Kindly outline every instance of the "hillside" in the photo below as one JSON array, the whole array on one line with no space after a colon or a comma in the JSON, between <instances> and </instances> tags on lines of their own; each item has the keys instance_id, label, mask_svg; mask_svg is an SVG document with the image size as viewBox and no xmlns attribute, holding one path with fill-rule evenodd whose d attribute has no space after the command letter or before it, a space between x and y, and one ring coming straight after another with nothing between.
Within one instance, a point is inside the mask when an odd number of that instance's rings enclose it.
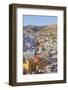
<instances>
[{"instance_id":1,"label":"hillside","mask_svg":"<svg viewBox=\"0 0 68 90\"><path fill-rule=\"evenodd\" d=\"M28 33L36 33L40 32L38 33L46 32L44 33L48 32L52 32L57 31L57 25L55 23L54 25L50 25L42 26L31 26L33 25L24 26L24 28L23 28L25 33L27 34Z\"/></svg>"}]
</instances>

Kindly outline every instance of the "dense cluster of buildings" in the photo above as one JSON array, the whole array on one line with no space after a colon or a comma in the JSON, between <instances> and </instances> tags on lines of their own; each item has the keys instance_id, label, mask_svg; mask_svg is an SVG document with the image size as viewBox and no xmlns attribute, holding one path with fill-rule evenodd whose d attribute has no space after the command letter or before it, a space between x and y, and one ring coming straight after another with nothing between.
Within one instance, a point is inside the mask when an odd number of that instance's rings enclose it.
<instances>
[{"instance_id":1,"label":"dense cluster of buildings","mask_svg":"<svg viewBox=\"0 0 68 90\"><path fill-rule=\"evenodd\" d=\"M39 32L34 33L24 36L24 49L23 52L24 50L23 61L23 74L32 74L47 73L53 73L57 72L57 31L56 30L53 32L48 32L44 33L43 31L41 32L37 31Z\"/></svg>"}]
</instances>

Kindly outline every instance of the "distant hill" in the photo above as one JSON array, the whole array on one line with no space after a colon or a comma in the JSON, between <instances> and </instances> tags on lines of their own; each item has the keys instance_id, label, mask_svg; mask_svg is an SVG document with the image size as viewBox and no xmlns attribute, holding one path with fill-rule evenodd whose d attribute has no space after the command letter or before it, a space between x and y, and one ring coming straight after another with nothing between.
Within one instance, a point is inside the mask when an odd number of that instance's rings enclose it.
<instances>
[{"instance_id":1,"label":"distant hill","mask_svg":"<svg viewBox=\"0 0 68 90\"><path fill-rule=\"evenodd\" d=\"M57 31L57 25L55 24L53 25L48 25L48 27L43 29L43 31L48 32L53 32Z\"/></svg>"},{"instance_id":2,"label":"distant hill","mask_svg":"<svg viewBox=\"0 0 68 90\"><path fill-rule=\"evenodd\" d=\"M34 33L41 32L39 33L44 32L52 32L57 31L57 26L58 25L55 24L51 25L39 26L28 25L23 27L24 33Z\"/></svg>"}]
</instances>

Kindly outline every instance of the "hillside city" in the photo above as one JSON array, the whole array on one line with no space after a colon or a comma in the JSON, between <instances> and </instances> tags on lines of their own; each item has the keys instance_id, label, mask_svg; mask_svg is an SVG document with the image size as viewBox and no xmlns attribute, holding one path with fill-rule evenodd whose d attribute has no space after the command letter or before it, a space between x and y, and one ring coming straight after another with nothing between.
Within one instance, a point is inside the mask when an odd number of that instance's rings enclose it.
<instances>
[{"instance_id":1,"label":"hillside city","mask_svg":"<svg viewBox=\"0 0 68 90\"><path fill-rule=\"evenodd\" d=\"M57 71L57 25L51 25L41 26L37 26L27 25L29 26L24 26L23 35L23 74L37 74L52 73L56 73Z\"/></svg>"}]
</instances>

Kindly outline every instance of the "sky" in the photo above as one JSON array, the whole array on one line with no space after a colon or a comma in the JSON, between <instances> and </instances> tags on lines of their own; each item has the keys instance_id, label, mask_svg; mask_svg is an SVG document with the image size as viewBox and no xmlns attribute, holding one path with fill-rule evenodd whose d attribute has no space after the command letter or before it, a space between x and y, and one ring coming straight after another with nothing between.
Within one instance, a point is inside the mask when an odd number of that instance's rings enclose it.
<instances>
[{"instance_id":1,"label":"sky","mask_svg":"<svg viewBox=\"0 0 68 90\"><path fill-rule=\"evenodd\" d=\"M24 26L30 25L34 25L41 26L53 24L57 24L57 16L43 16L31 15L25 15L23 16L24 20Z\"/></svg>"}]
</instances>

